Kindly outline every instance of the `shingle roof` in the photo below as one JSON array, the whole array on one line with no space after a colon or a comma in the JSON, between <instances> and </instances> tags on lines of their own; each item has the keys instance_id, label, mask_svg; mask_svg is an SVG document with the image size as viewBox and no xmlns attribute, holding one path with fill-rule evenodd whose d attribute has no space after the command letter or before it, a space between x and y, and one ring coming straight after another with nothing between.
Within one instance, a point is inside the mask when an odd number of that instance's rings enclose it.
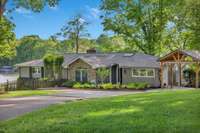
<instances>
[{"instance_id":1,"label":"shingle roof","mask_svg":"<svg viewBox=\"0 0 200 133\"><path fill-rule=\"evenodd\" d=\"M200 52L199 51L191 50L178 50L180 49L176 50L160 58L159 61L165 60L165 59L174 54L178 52L184 55L189 56L193 58L193 60L200 61Z\"/></svg>"},{"instance_id":2,"label":"shingle roof","mask_svg":"<svg viewBox=\"0 0 200 133\"><path fill-rule=\"evenodd\" d=\"M191 51L187 50L181 50L182 52L191 57L194 59L199 60L200 62L200 52L199 51L189 50Z\"/></svg>"},{"instance_id":3,"label":"shingle roof","mask_svg":"<svg viewBox=\"0 0 200 133\"><path fill-rule=\"evenodd\" d=\"M43 61L42 59L38 60L34 60L22 63L14 65L17 67L30 67L28 66L36 67L40 67L44 66Z\"/></svg>"},{"instance_id":4,"label":"shingle roof","mask_svg":"<svg viewBox=\"0 0 200 133\"><path fill-rule=\"evenodd\" d=\"M157 61L158 59L157 57L140 53L91 53L93 54L85 53L80 53L78 54L70 53L64 55L64 60L63 67L68 67L68 65L72 63L78 59L81 59L93 67L93 68L104 67L110 66L114 64L118 64L121 67L142 67L155 68L159 68L159 62ZM38 61L34 61L22 63L17 65L18 66L24 66L22 65L31 66L37 66L37 64L34 64L38 62L38 65L43 65L42 61L40 60Z\"/></svg>"},{"instance_id":5,"label":"shingle roof","mask_svg":"<svg viewBox=\"0 0 200 133\"><path fill-rule=\"evenodd\" d=\"M65 59L63 65L63 67L66 67L74 61L78 59L81 59L89 64L94 68L109 66L115 64L119 64L120 67L144 67L155 68L159 68L159 62L157 62L157 57L140 53L97 53L95 54L67 54L65 55Z\"/></svg>"}]
</instances>

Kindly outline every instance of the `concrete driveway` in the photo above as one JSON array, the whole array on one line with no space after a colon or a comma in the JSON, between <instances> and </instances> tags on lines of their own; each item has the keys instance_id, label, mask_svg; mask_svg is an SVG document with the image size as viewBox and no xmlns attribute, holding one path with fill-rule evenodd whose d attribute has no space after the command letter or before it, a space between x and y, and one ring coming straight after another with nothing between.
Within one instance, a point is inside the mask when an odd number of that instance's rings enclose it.
<instances>
[{"instance_id":1,"label":"concrete driveway","mask_svg":"<svg viewBox=\"0 0 200 133\"><path fill-rule=\"evenodd\" d=\"M116 96L130 94L136 93L138 92L128 91L110 91L90 90L84 90L66 89L62 89L61 88L60 93L55 94L46 96L39 96L21 97L15 98L1 99L0 102L0 121L9 119L14 118L17 116L39 109L46 107L52 104L56 104L63 103L67 101L80 100L80 99L97 98L112 96Z\"/></svg>"}]
</instances>

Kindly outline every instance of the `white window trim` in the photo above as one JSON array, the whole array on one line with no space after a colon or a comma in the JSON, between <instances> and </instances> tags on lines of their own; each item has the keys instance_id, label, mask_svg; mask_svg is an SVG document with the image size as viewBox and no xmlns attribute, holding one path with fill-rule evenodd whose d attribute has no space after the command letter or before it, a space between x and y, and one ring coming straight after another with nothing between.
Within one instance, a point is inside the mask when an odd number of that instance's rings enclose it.
<instances>
[{"instance_id":1,"label":"white window trim","mask_svg":"<svg viewBox=\"0 0 200 133\"><path fill-rule=\"evenodd\" d=\"M155 69L151 68L153 69L149 68L132 68L132 77L145 78L155 78ZM146 70L153 70L153 76L148 76L147 71L146 72L146 76L137 76L133 74L133 71L134 69L139 70L145 69Z\"/></svg>"},{"instance_id":2,"label":"white window trim","mask_svg":"<svg viewBox=\"0 0 200 133\"><path fill-rule=\"evenodd\" d=\"M41 67L34 67L31 69L36 69L32 71L32 76L35 78L40 78L42 74L41 70L42 72Z\"/></svg>"}]
</instances>

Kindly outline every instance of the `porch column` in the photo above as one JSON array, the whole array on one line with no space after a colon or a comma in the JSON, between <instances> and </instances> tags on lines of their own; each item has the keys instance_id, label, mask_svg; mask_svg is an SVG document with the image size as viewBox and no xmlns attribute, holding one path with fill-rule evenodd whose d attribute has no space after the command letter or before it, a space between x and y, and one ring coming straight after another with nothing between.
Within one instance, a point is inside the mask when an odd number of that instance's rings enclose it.
<instances>
[{"instance_id":1,"label":"porch column","mask_svg":"<svg viewBox=\"0 0 200 133\"><path fill-rule=\"evenodd\" d=\"M29 67L29 78L32 78L32 67Z\"/></svg>"},{"instance_id":2,"label":"porch column","mask_svg":"<svg viewBox=\"0 0 200 133\"><path fill-rule=\"evenodd\" d=\"M116 71L116 77L117 75L116 80L117 85L119 81L119 73L118 68L119 68L117 64Z\"/></svg>"},{"instance_id":3,"label":"porch column","mask_svg":"<svg viewBox=\"0 0 200 133\"><path fill-rule=\"evenodd\" d=\"M112 82L112 67L110 67L110 73L109 80L111 84Z\"/></svg>"},{"instance_id":4,"label":"porch column","mask_svg":"<svg viewBox=\"0 0 200 133\"><path fill-rule=\"evenodd\" d=\"M173 88L173 64L168 65L170 66L170 77L171 79L170 82L171 80L170 87Z\"/></svg>"}]
</instances>

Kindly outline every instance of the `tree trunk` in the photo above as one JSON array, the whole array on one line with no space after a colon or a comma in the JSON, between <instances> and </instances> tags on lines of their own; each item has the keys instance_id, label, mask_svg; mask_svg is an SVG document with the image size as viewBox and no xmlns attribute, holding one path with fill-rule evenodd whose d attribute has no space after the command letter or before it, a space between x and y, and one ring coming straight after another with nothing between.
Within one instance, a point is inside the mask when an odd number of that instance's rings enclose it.
<instances>
[{"instance_id":1,"label":"tree trunk","mask_svg":"<svg viewBox=\"0 0 200 133\"><path fill-rule=\"evenodd\" d=\"M7 2L7 0L1 0L0 3L0 17L1 19L5 10L5 6Z\"/></svg>"},{"instance_id":2,"label":"tree trunk","mask_svg":"<svg viewBox=\"0 0 200 133\"><path fill-rule=\"evenodd\" d=\"M80 52L79 51L79 40L77 36L76 41L76 53Z\"/></svg>"}]
</instances>

